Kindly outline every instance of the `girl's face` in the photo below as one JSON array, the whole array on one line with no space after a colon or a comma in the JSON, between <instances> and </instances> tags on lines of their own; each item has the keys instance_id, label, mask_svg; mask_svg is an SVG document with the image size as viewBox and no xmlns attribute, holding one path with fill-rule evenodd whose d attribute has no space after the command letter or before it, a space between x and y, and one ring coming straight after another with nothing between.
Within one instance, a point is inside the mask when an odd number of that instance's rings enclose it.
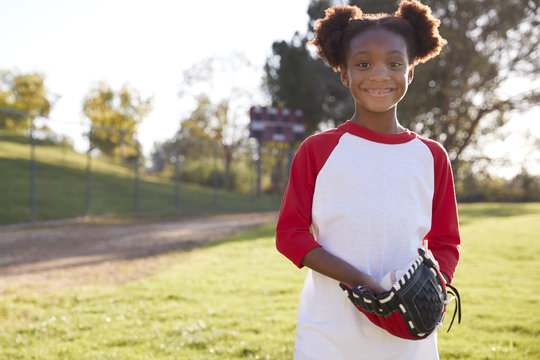
<instances>
[{"instance_id":1,"label":"girl's face","mask_svg":"<svg viewBox=\"0 0 540 360\"><path fill-rule=\"evenodd\" d=\"M341 71L341 79L345 86L349 87L356 104L357 111L367 111L371 113L382 113L395 110L397 104L405 94L413 76L413 66L409 65L406 42L402 36L391 31L380 29L370 29L359 34L351 40L349 48L346 54L346 68Z\"/></svg>"}]
</instances>

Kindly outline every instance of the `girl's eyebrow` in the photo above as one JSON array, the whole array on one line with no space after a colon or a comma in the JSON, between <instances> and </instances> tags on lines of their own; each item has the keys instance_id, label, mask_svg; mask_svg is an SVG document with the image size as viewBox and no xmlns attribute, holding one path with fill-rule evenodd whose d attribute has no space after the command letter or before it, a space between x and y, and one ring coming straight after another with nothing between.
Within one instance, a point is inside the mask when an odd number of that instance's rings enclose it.
<instances>
[{"instance_id":1,"label":"girl's eyebrow","mask_svg":"<svg viewBox=\"0 0 540 360\"><path fill-rule=\"evenodd\" d=\"M395 54L399 55L403 57L405 57L405 55L402 51L396 50L391 50L386 52L388 53L386 54ZM360 55L366 54L370 54L372 52L364 50L360 50L353 54L353 57Z\"/></svg>"},{"instance_id":2,"label":"girl's eyebrow","mask_svg":"<svg viewBox=\"0 0 540 360\"><path fill-rule=\"evenodd\" d=\"M392 50L386 53L391 54L395 54L405 57L405 55L402 51L396 50Z\"/></svg>"}]
</instances>

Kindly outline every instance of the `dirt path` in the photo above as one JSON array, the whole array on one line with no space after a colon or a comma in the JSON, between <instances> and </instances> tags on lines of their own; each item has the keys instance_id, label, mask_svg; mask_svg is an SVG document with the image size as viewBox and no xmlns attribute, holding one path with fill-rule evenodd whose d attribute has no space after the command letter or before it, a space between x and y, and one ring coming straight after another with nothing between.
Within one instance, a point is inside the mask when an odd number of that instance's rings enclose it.
<instances>
[{"instance_id":1,"label":"dirt path","mask_svg":"<svg viewBox=\"0 0 540 360\"><path fill-rule=\"evenodd\" d=\"M95 224L81 224L32 229L8 230L0 231L0 295L25 291L52 291L56 289L76 286L117 284L135 280L148 276L181 260L184 255L180 250L187 250L209 241L216 240L239 232L260 224L275 222L277 214L273 212L217 216L207 218L172 221Z\"/></svg>"}]
</instances>

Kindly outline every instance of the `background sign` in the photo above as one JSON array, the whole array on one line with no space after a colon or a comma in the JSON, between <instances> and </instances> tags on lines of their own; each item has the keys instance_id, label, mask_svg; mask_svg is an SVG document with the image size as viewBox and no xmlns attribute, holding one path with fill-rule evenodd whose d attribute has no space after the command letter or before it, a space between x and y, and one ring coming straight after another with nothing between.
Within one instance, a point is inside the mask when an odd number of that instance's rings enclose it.
<instances>
[{"instance_id":1,"label":"background sign","mask_svg":"<svg viewBox=\"0 0 540 360\"><path fill-rule=\"evenodd\" d=\"M306 126L304 112L300 110L283 109L272 107L261 107L255 106L250 108L250 137L256 138L260 141L270 141L293 142L302 141L305 137Z\"/></svg>"}]
</instances>

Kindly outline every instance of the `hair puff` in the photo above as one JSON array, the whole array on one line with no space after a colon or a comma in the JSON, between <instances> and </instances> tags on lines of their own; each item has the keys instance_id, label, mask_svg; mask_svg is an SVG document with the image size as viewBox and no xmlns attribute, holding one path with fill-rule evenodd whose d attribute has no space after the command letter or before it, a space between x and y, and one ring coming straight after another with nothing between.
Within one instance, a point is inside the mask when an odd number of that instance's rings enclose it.
<instances>
[{"instance_id":1,"label":"hair puff","mask_svg":"<svg viewBox=\"0 0 540 360\"><path fill-rule=\"evenodd\" d=\"M424 62L438 55L447 41L440 36L438 29L440 21L432 16L430 7L421 3L416 0L403 0L400 4L394 16L408 21L412 26L415 31L415 43L416 47L414 50L414 64Z\"/></svg>"},{"instance_id":2,"label":"hair puff","mask_svg":"<svg viewBox=\"0 0 540 360\"><path fill-rule=\"evenodd\" d=\"M355 19L363 17L361 9L356 6L344 5L339 5L325 10L325 17L316 21L314 29L315 37L308 43L315 46L319 57L326 62L337 72L343 62L345 54L343 40L349 21Z\"/></svg>"}]
</instances>

